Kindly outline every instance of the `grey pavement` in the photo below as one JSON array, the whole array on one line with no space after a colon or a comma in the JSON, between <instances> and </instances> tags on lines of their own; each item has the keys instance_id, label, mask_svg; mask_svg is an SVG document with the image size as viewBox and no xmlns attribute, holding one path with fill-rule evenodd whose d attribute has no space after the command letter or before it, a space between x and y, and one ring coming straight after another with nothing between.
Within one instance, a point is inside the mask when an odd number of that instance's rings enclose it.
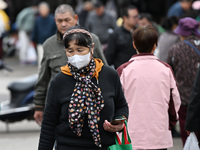
<instances>
[{"instance_id":1,"label":"grey pavement","mask_svg":"<svg viewBox=\"0 0 200 150\"><path fill-rule=\"evenodd\" d=\"M9 130L8 132L7 129L5 122L0 121L0 150L36 150L38 145L39 135L40 131L40 127L33 121L24 120L19 122L13 123L8 124ZM12 58L8 58L4 60L7 65L14 70L11 73L7 72L0 71L0 102L9 99L9 92L7 89L8 84L13 81L18 81L16 80L21 79L24 77L34 74L38 72L38 70L37 66L27 65L21 65L16 57ZM174 138L173 140L174 144L174 147L169 149L170 150L182 150L182 144L180 138Z\"/></svg>"}]
</instances>

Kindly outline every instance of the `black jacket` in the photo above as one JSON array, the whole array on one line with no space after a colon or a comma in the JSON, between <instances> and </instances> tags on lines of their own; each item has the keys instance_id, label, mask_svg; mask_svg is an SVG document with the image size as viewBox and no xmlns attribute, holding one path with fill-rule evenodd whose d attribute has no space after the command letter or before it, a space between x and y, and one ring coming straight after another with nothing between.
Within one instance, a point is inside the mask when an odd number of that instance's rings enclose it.
<instances>
[{"instance_id":1,"label":"black jacket","mask_svg":"<svg viewBox=\"0 0 200 150\"><path fill-rule=\"evenodd\" d=\"M76 81L72 76L67 75L63 73L58 73L53 79L50 86L48 93L43 120L41 131L39 146L39 150L52 150L54 144L54 140L56 140L58 145L64 145L68 146L70 145L74 146L87 147L91 147L89 148L95 147L98 149L94 144L91 134L88 127L87 121L84 121L84 125L82 135L83 136L79 137L69 128L68 115L68 107L71 96L73 92ZM99 126L100 133L102 145L104 148L115 143L114 138L115 134L104 130L103 127L104 120L110 121L119 116L124 116L128 118L128 106L123 93L119 77L115 70L108 66L103 66L98 78L99 84L96 83L96 78L92 78L92 81L101 89L104 100L105 107L101 110Z\"/></svg>"},{"instance_id":2,"label":"black jacket","mask_svg":"<svg viewBox=\"0 0 200 150\"><path fill-rule=\"evenodd\" d=\"M195 81L193 86L191 95L190 100L190 104L189 102L187 113L186 120L186 124L185 126L186 130L194 132L200 131L200 67L199 67Z\"/></svg>"},{"instance_id":3,"label":"black jacket","mask_svg":"<svg viewBox=\"0 0 200 150\"><path fill-rule=\"evenodd\" d=\"M105 54L107 61L109 65L114 65L115 69L116 69L122 64L126 62L135 54L136 54L136 50L134 49L133 44L132 34L131 32L127 30L122 26L114 31L114 33L110 35L108 42L108 46L105 52Z\"/></svg>"}]
</instances>

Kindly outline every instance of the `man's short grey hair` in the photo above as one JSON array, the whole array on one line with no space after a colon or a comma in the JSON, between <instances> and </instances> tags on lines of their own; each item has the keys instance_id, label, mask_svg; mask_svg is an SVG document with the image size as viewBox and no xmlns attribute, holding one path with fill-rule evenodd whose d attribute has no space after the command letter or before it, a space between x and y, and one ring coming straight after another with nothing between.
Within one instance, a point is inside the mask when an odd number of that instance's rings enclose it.
<instances>
[{"instance_id":1,"label":"man's short grey hair","mask_svg":"<svg viewBox=\"0 0 200 150\"><path fill-rule=\"evenodd\" d=\"M56 18L56 14L63 14L67 12L71 13L74 17L75 13L73 9L70 5L64 4L62 4L58 6L55 11L54 15Z\"/></svg>"}]
</instances>

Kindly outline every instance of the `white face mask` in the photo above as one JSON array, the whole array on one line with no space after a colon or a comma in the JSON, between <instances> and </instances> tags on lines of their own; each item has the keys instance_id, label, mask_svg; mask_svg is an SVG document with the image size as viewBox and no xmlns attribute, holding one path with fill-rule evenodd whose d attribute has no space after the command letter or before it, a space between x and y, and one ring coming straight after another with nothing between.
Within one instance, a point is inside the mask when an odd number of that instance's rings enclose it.
<instances>
[{"instance_id":1,"label":"white face mask","mask_svg":"<svg viewBox=\"0 0 200 150\"><path fill-rule=\"evenodd\" d=\"M79 69L84 67L88 65L91 59L90 55L91 57L90 51L88 54L84 55L76 55L69 57L68 58L69 63L73 65L75 67Z\"/></svg>"}]
</instances>

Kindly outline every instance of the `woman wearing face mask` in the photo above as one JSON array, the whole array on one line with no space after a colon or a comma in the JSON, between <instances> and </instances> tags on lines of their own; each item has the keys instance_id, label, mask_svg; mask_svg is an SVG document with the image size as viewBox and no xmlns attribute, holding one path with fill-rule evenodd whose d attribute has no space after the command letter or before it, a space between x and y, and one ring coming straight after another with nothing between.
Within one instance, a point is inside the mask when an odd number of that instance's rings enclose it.
<instances>
[{"instance_id":1,"label":"woman wearing face mask","mask_svg":"<svg viewBox=\"0 0 200 150\"><path fill-rule=\"evenodd\" d=\"M39 145L39 150L52 150L55 140L57 143L57 150L63 150L67 149L72 150L107 150L107 147L115 143L114 136L115 138L115 132L123 130L123 122L113 126L110 122L116 118L128 118L128 106L123 93L118 75L116 71L108 66L104 66L101 60L92 57L94 43L92 43L92 37L88 31L79 27L73 27L66 32L63 37L67 55L69 61L66 66L61 67L61 72L54 77L49 88L44 114L41 131Z\"/></svg>"}]
</instances>

